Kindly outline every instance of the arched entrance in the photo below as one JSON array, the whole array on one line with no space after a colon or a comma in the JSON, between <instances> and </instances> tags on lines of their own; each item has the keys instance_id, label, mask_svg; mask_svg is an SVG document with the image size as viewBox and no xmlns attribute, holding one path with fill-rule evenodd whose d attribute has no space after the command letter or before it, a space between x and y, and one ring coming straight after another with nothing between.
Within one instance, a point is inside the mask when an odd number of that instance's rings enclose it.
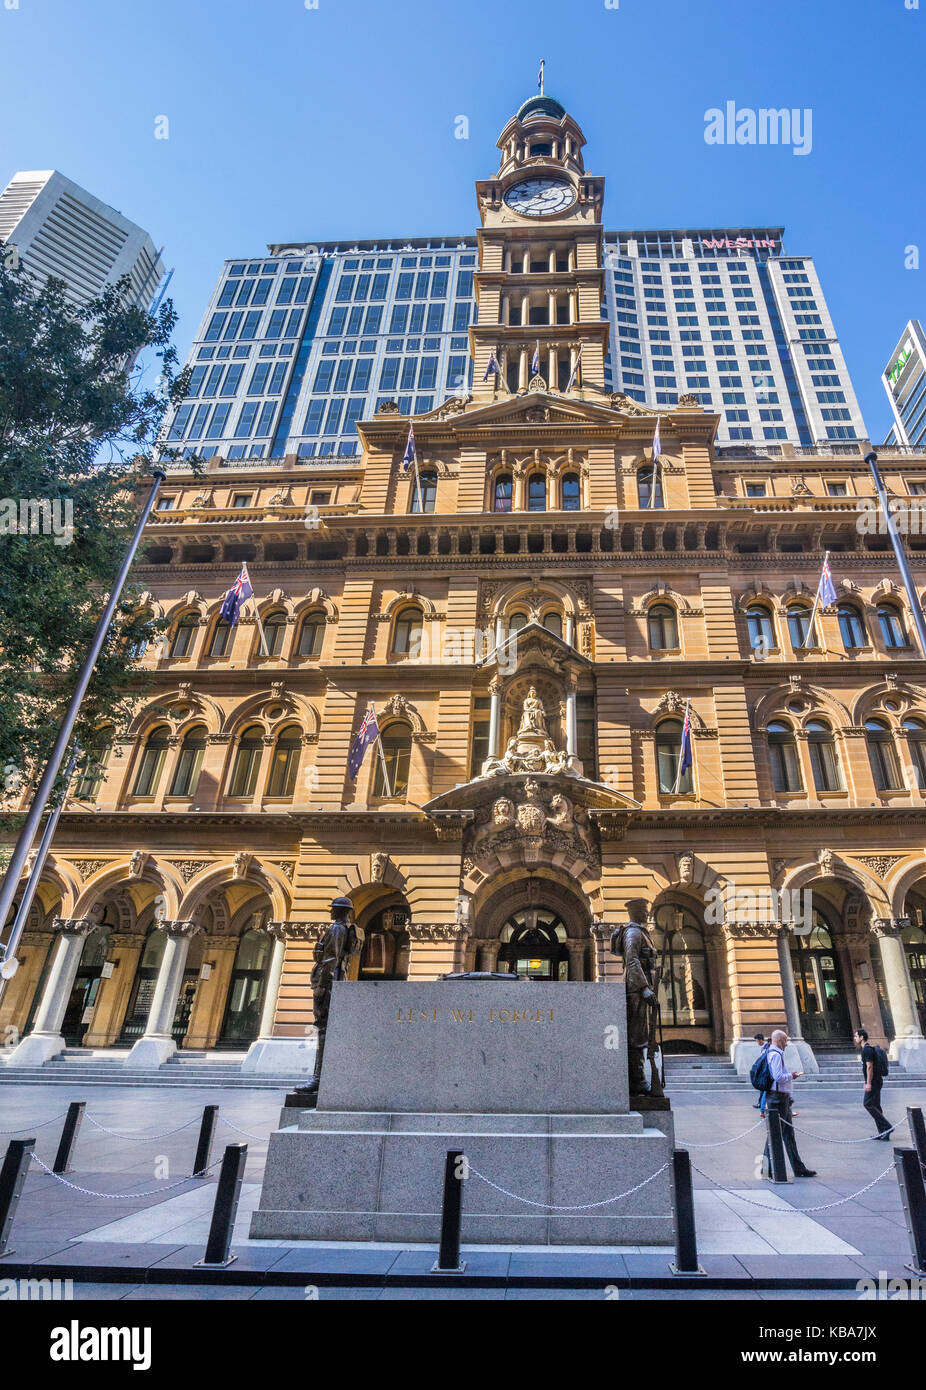
<instances>
[{"instance_id":1,"label":"arched entrance","mask_svg":"<svg viewBox=\"0 0 926 1390\"><path fill-rule=\"evenodd\" d=\"M138 961L118 1042L118 1046L130 1046L144 1035L159 971L162 963L168 935L154 923L149 929ZM202 933L191 939L171 1034L178 1047L182 1046L189 1024L198 985L203 951Z\"/></svg>"},{"instance_id":2,"label":"arched entrance","mask_svg":"<svg viewBox=\"0 0 926 1390\"><path fill-rule=\"evenodd\" d=\"M90 1023L100 986L103 968L106 961L110 927L104 922L88 933L84 943L80 961L71 991L62 1026L62 1035L67 1046L80 1048Z\"/></svg>"},{"instance_id":3,"label":"arched entrance","mask_svg":"<svg viewBox=\"0 0 926 1390\"><path fill-rule=\"evenodd\" d=\"M566 980L569 976L569 955L566 944L567 934L563 921L555 911L544 907L524 909L510 917L502 928L497 967L499 971L539 980Z\"/></svg>"},{"instance_id":4,"label":"arched entrance","mask_svg":"<svg viewBox=\"0 0 926 1390\"><path fill-rule=\"evenodd\" d=\"M358 980L406 980L408 976L410 941L408 929L410 914L407 908L385 908L377 912L363 926L364 940L359 963Z\"/></svg>"},{"instance_id":5,"label":"arched entrance","mask_svg":"<svg viewBox=\"0 0 926 1390\"><path fill-rule=\"evenodd\" d=\"M909 925L903 929L901 935L921 1030L926 1034L926 895L920 892L912 892L907 895L903 915L909 919Z\"/></svg>"},{"instance_id":6,"label":"arched entrance","mask_svg":"<svg viewBox=\"0 0 926 1390\"><path fill-rule=\"evenodd\" d=\"M791 957L803 1037L814 1048L844 1049L851 1044L852 1027L841 967L834 937L836 925L832 914L821 907L814 894L811 931L808 935L791 934Z\"/></svg>"},{"instance_id":7,"label":"arched entrance","mask_svg":"<svg viewBox=\"0 0 926 1390\"><path fill-rule=\"evenodd\" d=\"M241 935L230 978L221 1032L217 1043L217 1047L239 1047L253 1041L258 1036L263 998L272 947L272 937L263 927L264 914L256 913Z\"/></svg>"}]
</instances>

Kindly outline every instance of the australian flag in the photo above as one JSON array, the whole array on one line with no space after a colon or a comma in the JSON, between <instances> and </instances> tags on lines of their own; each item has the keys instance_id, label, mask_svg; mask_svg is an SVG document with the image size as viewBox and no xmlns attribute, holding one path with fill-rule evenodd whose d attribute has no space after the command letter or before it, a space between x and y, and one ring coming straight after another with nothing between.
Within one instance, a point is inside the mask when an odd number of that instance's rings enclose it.
<instances>
[{"instance_id":1,"label":"australian flag","mask_svg":"<svg viewBox=\"0 0 926 1390\"><path fill-rule=\"evenodd\" d=\"M654 464L660 458L661 452L660 422L657 418L652 447Z\"/></svg>"},{"instance_id":2,"label":"australian flag","mask_svg":"<svg viewBox=\"0 0 926 1390\"><path fill-rule=\"evenodd\" d=\"M239 618L241 607L246 600L252 596L253 592L249 579L246 566L243 567L235 583L225 596L220 614L221 619L230 625L235 625Z\"/></svg>"},{"instance_id":3,"label":"australian flag","mask_svg":"<svg viewBox=\"0 0 926 1390\"><path fill-rule=\"evenodd\" d=\"M819 587L819 600L822 607L830 606L837 601L837 595L828 556L824 558Z\"/></svg>"},{"instance_id":4,"label":"australian flag","mask_svg":"<svg viewBox=\"0 0 926 1390\"><path fill-rule=\"evenodd\" d=\"M678 778L678 782L692 766L690 700L686 705L681 738L680 756Z\"/></svg>"},{"instance_id":5,"label":"australian flag","mask_svg":"<svg viewBox=\"0 0 926 1390\"><path fill-rule=\"evenodd\" d=\"M484 376L482 381L486 382L491 374L500 375L500 369L495 352L493 351L488 362Z\"/></svg>"},{"instance_id":6,"label":"australian flag","mask_svg":"<svg viewBox=\"0 0 926 1390\"><path fill-rule=\"evenodd\" d=\"M540 362L539 339L536 345L531 364L531 371L532 375L538 375L540 368Z\"/></svg>"},{"instance_id":7,"label":"australian flag","mask_svg":"<svg viewBox=\"0 0 926 1390\"><path fill-rule=\"evenodd\" d=\"M375 711L371 704L368 708L360 728L351 745L348 760L348 769L351 780L356 780L357 775L368 747L379 738L379 730Z\"/></svg>"},{"instance_id":8,"label":"australian flag","mask_svg":"<svg viewBox=\"0 0 926 1390\"><path fill-rule=\"evenodd\" d=\"M405 451L402 462L403 471L408 472L409 468L416 458L416 449L413 430L413 425L410 424L408 438Z\"/></svg>"}]
</instances>

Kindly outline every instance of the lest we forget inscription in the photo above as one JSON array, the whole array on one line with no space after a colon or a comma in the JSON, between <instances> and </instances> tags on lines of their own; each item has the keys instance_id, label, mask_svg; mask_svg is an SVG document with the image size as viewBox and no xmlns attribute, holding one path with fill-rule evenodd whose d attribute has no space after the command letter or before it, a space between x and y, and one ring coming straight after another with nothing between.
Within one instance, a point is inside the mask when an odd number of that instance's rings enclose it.
<instances>
[{"instance_id":1,"label":"lest we forget inscription","mask_svg":"<svg viewBox=\"0 0 926 1390\"><path fill-rule=\"evenodd\" d=\"M620 984L512 980L419 982L336 982L333 987L326 1049L319 1092L319 1111L342 1111L571 1114L622 1113L628 1111L628 1094L624 989Z\"/></svg>"}]
</instances>

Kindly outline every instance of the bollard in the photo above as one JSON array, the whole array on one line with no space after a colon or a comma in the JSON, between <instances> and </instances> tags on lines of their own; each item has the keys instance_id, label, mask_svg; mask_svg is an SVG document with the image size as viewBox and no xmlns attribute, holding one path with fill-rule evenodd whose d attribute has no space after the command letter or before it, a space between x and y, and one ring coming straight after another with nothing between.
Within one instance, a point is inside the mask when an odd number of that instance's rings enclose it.
<instances>
[{"instance_id":1,"label":"bollard","mask_svg":"<svg viewBox=\"0 0 926 1390\"><path fill-rule=\"evenodd\" d=\"M196 1262L197 1266L208 1268L224 1268L233 1262L238 1257L229 1253L247 1156L247 1144L234 1143L226 1146L219 1177L209 1234L204 1258Z\"/></svg>"},{"instance_id":2,"label":"bollard","mask_svg":"<svg viewBox=\"0 0 926 1390\"><path fill-rule=\"evenodd\" d=\"M914 1149L894 1147L893 1153L912 1252L912 1263L905 1266L919 1276L926 1276L926 1188L918 1154Z\"/></svg>"},{"instance_id":3,"label":"bollard","mask_svg":"<svg viewBox=\"0 0 926 1390\"><path fill-rule=\"evenodd\" d=\"M440 1243L438 1258L431 1269L431 1273L463 1273L467 1263L460 1260L460 1233L461 1229L463 1168L465 1164L465 1154L461 1151L447 1151L445 1162Z\"/></svg>"},{"instance_id":4,"label":"bollard","mask_svg":"<svg viewBox=\"0 0 926 1390\"><path fill-rule=\"evenodd\" d=\"M63 1174L70 1171L70 1164L74 1148L81 1125L86 1102L70 1102L52 1170L54 1174Z\"/></svg>"},{"instance_id":5,"label":"bollard","mask_svg":"<svg viewBox=\"0 0 926 1390\"><path fill-rule=\"evenodd\" d=\"M673 1154L673 1167L676 1233L675 1238L676 1261L669 1266L673 1275L706 1276L706 1272L700 1265L698 1261L690 1154L684 1150L675 1150Z\"/></svg>"},{"instance_id":6,"label":"bollard","mask_svg":"<svg viewBox=\"0 0 926 1390\"><path fill-rule=\"evenodd\" d=\"M27 1138L22 1140L14 1140L9 1143L0 1174L0 1257L15 1253L7 1243L31 1158L31 1152L36 1142L34 1138Z\"/></svg>"},{"instance_id":7,"label":"bollard","mask_svg":"<svg viewBox=\"0 0 926 1390\"><path fill-rule=\"evenodd\" d=\"M923 1169L924 1176L926 1176L926 1125L921 1108L908 1106L907 1111L909 1125L914 1145Z\"/></svg>"},{"instance_id":8,"label":"bollard","mask_svg":"<svg viewBox=\"0 0 926 1390\"><path fill-rule=\"evenodd\" d=\"M219 1105L208 1105L204 1107L192 1176L195 1178L202 1177L209 1164L211 1149L214 1137L219 1109Z\"/></svg>"},{"instance_id":9,"label":"bollard","mask_svg":"<svg viewBox=\"0 0 926 1390\"><path fill-rule=\"evenodd\" d=\"M766 1115L768 1129L771 1177L773 1182L777 1184L786 1184L788 1180L781 1124L781 1117L779 1111L773 1106L769 1106Z\"/></svg>"}]
</instances>

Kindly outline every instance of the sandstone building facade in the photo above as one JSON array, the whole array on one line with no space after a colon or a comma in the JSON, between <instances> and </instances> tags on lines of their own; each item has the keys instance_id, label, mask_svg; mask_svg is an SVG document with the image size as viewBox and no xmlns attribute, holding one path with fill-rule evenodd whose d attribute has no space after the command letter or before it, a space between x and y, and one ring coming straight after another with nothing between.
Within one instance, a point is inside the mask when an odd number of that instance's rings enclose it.
<instances>
[{"instance_id":1,"label":"sandstone building facade","mask_svg":"<svg viewBox=\"0 0 926 1390\"><path fill-rule=\"evenodd\" d=\"M692 394L655 408L610 391L604 375L609 326L602 316L603 179L585 173L581 128L551 97L529 100L501 132L499 172L478 183L477 321L469 330L473 389L413 418L417 469L402 467L411 421L390 401L357 426L362 449L355 457L209 458L202 476L172 464L137 573L148 609L172 620L166 641L138 656L154 682L128 731L101 731L99 764L74 785L0 1012L0 1026L88 1047L128 1046L170 1035L181 1048L246 1047L287 1058L312 1023L311 954L332 896L349 894L365 945L356 967L363 978L427 979L455 969L499 969L561 980L605 979L616 968L606 945L629 900L646 898L663 962L662 1009L666 1048L743 1056L754 1031L785 1022L812 1067L815 1050L849 1046L854 1026L890 1043L901 1065L926 1071L926 672L888 541L872 524L865 442L715 447L718 417ZM881 450L887 486L902 500L926 492L926 456L897 448ZM218 611L243 562L248 564L264 636L249 605L231 629ZM350 780L349 746L371 703L383 737ZM838 598L811 617L823 555L829 550ZM692 769L678 775L684 711L691 712ZM913 575L926 591L924 540L909 536Z\"/></svg>"}]
</instances>

